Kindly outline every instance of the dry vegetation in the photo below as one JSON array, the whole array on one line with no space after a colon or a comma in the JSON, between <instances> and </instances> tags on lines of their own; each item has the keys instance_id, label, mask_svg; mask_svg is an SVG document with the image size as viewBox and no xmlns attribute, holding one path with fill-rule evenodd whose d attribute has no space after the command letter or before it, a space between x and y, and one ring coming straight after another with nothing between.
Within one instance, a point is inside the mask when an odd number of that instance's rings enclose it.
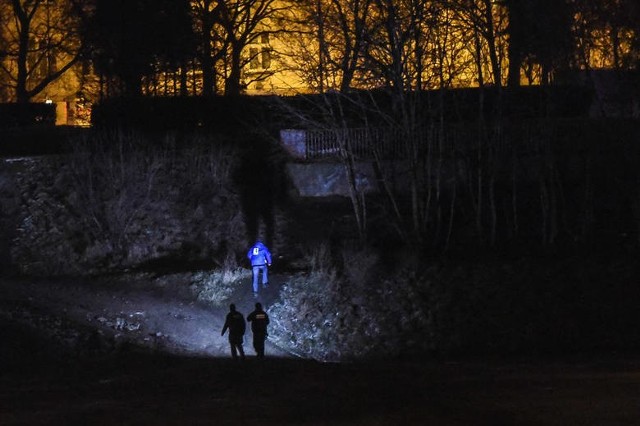
<instances>
[{"instance_id":1,"label":"dry vegetation","mask_svg":"<svg viewBox=\"0 0 640 426\"><path fill-rule=\"evenodd\" d=\"M336 245L333 235L318 231L318 212L322 210L324 221L332 222L331 210L312 205L307 216L294 214L297 210L279 206L290 228L274 232L275 240L292 242L278 272L286 277L278 301L270 307L272 341L290 352L323 361L339 361L370 357L424 353L448 355L479 353L519 354L640 349L640 339L635 326L639 321L637 276L639 272L632 252L606 256L601 253L566 252L559 256L504 256L496 254L471 255L463 250L443 256L418 247L372 239L373 244ZM248 236L239 187L233 177L241 155L220 140L162 141L153 149L140 135L117 133L94 134L92 139L86 139L71 158L57 158L45 163L30 163L17 178L17 230L11 256L24 273L43 275L117 272L129 269L154 269L156 274L185 267L193 270L193 298L216 307L226 304L234 286L248 278L248 270L241 268ZM370 230L380 231L395 223L372 213ZM340 235L344 240L359 234L356 224L350 235Z\"/></svg>"},{"instance_id":2,"label":"dry vegetation","mask_svg":"<svg viewBox=\"0 0 640 426\"><path fill-rule=\"evenodd\" d=\"M238 160L238 153L223 140L196 136L179 141L167 135L164 140L156 141L132 132L93 132L77 142L74 154L29 162L16 178L18 204L17 221L12 258L24 273L38 275L80 274L105 272L138 267L150 262L187 263L206 259L221 267L228 255L244 247L245 231L239 195L234 189L231 176Z\"/></svg>"},{"instance_id":3,"label":"dry vegetation","mask_svg":"<svg viewBox=\"0 0 640 426\"><path fill-rule=\"evenodd\" d=\"M392 270L381 268L371 251L349 254L340 274L320 249L314 265L308 272L295 275L281 289L281 301L268 310L274 320L272 338L278 345L303 356L325 361L340 361L365 357L408 355L418 353L449 357L476 355L541 356L572 353L634 350L640 347L640 337L632 325L640 319L634 305L640 298L640 292L634 282L639 271L629 259L613 259L600 257L556 259L541 258L456 260L414 259Z\"/></svg>"}]
</instances>

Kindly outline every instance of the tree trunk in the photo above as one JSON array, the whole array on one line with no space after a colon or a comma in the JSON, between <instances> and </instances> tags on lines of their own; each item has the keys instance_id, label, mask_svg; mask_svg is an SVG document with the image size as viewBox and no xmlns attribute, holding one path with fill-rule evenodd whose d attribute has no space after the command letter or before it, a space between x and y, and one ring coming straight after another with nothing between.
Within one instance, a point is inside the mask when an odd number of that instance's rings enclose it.
<instances>
[{"instance_id":1,"label":"tree trunk","mask_svg":"<svg viewBox=\"0 0 640 426\"><path fill-rule=\"evenodd\" d=\"M522 59L520 53L515 51L515 49L510 47L509 50L509 56L508 79L508 86L513 88L514 87L520 87L520 71Z\"/></svg>"},{"instance_id":2,"label":"tree trunk","mask_svg":"<svg viewBox=\"0 0 640 426\"><path fill-rule=\"evenodd\" d=\"M202 80L203 82L202 95L206 97L214 95L214 79L215 77L214 62L212 58L212 52L210 36L212 29L210 25L203 23L202 52L201 62L202 68Z\"/></svg>"},{"instance_id":3,"label":"tree trunk","mask_svg":"<svg viewBox=\"0 0 640 426\"><path fill-rule=\"evenodd\" d=\"M482 57L480 37L477 30L474 33L475 55L474 56L475 63L477 70L478 84L479 88L483 88L485 84L484 80L484 76L482 62Z\"/></svg>"},{"instance_id":4,"label":"tree trunk","mask_svg":"<svg viewBox=\"0 0 640 426\"><path fill-rule=\"evenodd\" d=\"M485 17L487 24L487 29L486 38L488 46L490 59L494 76L494 83L496 87L502 87L500 60L499 62L495 41L495 37L492 5L493 1L491 0L484 0L485 6Z\"/></svg>"},{"instance_id":5,"label":"tree trunk","mask_svg":"<svg viewBox=\"0 0 640 426\"><path fill-rule=\"evenodd\" d=\"M242 44L237 42L232 44L231 49L231 56L230 73L225 82L225 95L232 96L236 96L241 94L241 56Z\"/></svg>"},{"instance_id":6,"label":"tree trunk","mask_svg":"<svg viewBox=\"0 0 640 426\"><path fill-rule=\"evenodd\" d=\"M324 21L322 8L322 4L321 0L316 0L316 9L318 29L317 33L318 41L318 90L320 94L324 93L325 89L324 85L325 73L324 52L325 48L324 29Z\"/></svg>"},{"instance_id":7,"label":"tree trunk","mask_svg":"<svg viewBox=\"0 0 640 426\"><path fill-rule=\"evenodd\" d=\"M30 19L22 9L18 2L14 2L14 11L19 21L19 44L17 62L16 97L17 103L29 103L30 97L27 85L28 83L28 69L27 65L28 57L29 45Z\"/></svg>"},{"instance_id":8,"label":"tree trunk","mask_svg":"<svg viewBox=\"0 0 640 426\"><path fill-rule=\"evenodd\" d=\"M508 59L508 87L520 87L520 71L523 58L522 54L524 49L523 30L524 20L521 16L521 11L517 9L522 7L516 0L507 1L508 7L508 13L509 25L508 32L509 36Z\"/></svg>"},{"instance_id":9,"label":"tree trunk","mask_svg":"<svg viewBox=\"0 0 640 426\"><path fill-rule=\"evenodd\" d=\"M366 201L364 193L357 180L354 160L352 151L351 151L348 138L349 136L345 128L337 131L337 138L340 148L341 158L345 167L349 189L350 197L356 222L359 240L361 244L365 243L367 237L366 222Z\"/></svg>"},{"instance_id":10,"label":"tree trunk","mask_svg":"<svg viewBox=\"0 0 640 426\"><path fill-rule=\"evenodd\" d=\"M188 90L187 83L188 79L187 70L187 61L184 61L180 69L180 96L185 97L189 95Z\"/></svg>"}]
</instances>

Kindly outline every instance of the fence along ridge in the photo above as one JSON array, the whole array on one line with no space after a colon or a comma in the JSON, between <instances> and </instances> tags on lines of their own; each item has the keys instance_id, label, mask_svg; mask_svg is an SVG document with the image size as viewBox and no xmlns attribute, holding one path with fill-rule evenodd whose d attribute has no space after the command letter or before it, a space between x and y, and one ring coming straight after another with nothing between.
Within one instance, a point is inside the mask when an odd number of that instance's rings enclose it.
<instances>
[{"instance_id":1,"label":"fence along ridge","mask_svg":"<svg viewBox=\"0 0 640 426\"><path fill-rule=\"evenodd\" d=\"M333 159L342 158L343 149L356 159L373 159L377 156L387 160L404 160L410 155L431 153L446 156L478 149L490 149L496 154L510 153L513 149L527 153L539 152L548 148L549 139L537 130L527 126L517 138L514 134L506 135L504 129L486 128L482 130L466 127L451 127L439 128L435 126L424 126L415 129L409 133L398 127L361 127L326 129L305 129L305 160Z\"/></svg>"}]
</instances>

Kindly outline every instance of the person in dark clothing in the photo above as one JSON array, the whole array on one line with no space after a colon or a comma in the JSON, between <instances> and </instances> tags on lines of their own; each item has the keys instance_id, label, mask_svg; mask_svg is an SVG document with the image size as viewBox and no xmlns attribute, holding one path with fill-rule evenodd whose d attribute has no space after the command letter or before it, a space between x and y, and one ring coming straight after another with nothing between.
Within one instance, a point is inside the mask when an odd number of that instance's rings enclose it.
<instances>
[{"instance_id":1,"label":"person in dark clothing","mask_svg":"<svg viewBox=\"0 0 640 426\"><path fill-rule=\"evenodd\" d=\"M228 328L229 332L228 336L231 349L231 353L234 360L238 358L238 352L243 361L245 358L243 347L243 341L246 328L245 320L243 314L237 311L235 305L231 303L229 312L227 315L221 334L222 337Z\"/></svg>"},{"instance_id":2,"label":"person in dark clothing","mask_svg":"<svg viewBox=\"0 0 640 426\"><path fill-rule=\"evenodd\" d=\"M260 359L264 358L264 350L266 337L268 336L267 330L267 326L269 323L269 318L267 314L263 309L261 303L255 303L255 310L248 315L247 321L251 323L251 327L253 336L253 346L257 356Z\"/></svg>"}]
</instances>

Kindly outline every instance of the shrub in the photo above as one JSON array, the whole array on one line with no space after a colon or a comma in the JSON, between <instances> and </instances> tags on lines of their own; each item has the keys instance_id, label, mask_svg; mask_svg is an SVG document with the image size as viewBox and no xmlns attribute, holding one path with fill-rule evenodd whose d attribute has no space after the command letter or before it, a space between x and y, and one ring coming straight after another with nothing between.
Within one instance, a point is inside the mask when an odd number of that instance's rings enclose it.
<instances>
[{"instance_id":1,"label":"shrub","mask_svg":"<svg viewBox=\"0 0 640 426\"><path fill-rule=\"evenodd\" d=\"M609 350L637 350L640 346L640 334L635 326L639 320L640 290L637 285L638 268L632 259L583 258L524 258L516 259L432 260L408 261L393 270L383 270L379 267L376 254L368 251L342 253L343 264L338 269L324 248L308 259L314 267L310 272L296 275L282 287L281 301L268 309L272 319L271 340L294 353L324 361L339 361L365 357L420 353L437 353L444 356L493 355L537 355Z\"/></svg>"},{"instance_id":2,"label":"shrub","mask_svg":"<svg viewBox=\"0 0 640 426\"><path fill-rule=\"evenodd\" d=\"M330 263L326 247L321 246L309 260L312 267L311 272L294 276L281 289L281 300L268 310L272 319L271 338L275 343L295 353L323 361L339 361L371 356L383 356L421 346L421 342L414 337L425 329L426 317L420 303L420 296L412 288L411 279L405 271L392 278L381 278L377 266L378 258L376 254L368 250L356 252L348 251L343 253L342 273L338 275L336 267Z\"/></svg>"},{"instance_id":3,"label":"shrub","mask_svg":"<svg viewBox=\"0 0 640 426\"><path fill-rule=\"evenodd\" d=\"M235 266L234 268L226 267L221 270L207 271L201 271L194 274L192 279L191 288L198 301L214 306L221 306L226 303L239 284L241 280L250 277L251 273L248 269Z\"/></svg>"}]
</instances>

